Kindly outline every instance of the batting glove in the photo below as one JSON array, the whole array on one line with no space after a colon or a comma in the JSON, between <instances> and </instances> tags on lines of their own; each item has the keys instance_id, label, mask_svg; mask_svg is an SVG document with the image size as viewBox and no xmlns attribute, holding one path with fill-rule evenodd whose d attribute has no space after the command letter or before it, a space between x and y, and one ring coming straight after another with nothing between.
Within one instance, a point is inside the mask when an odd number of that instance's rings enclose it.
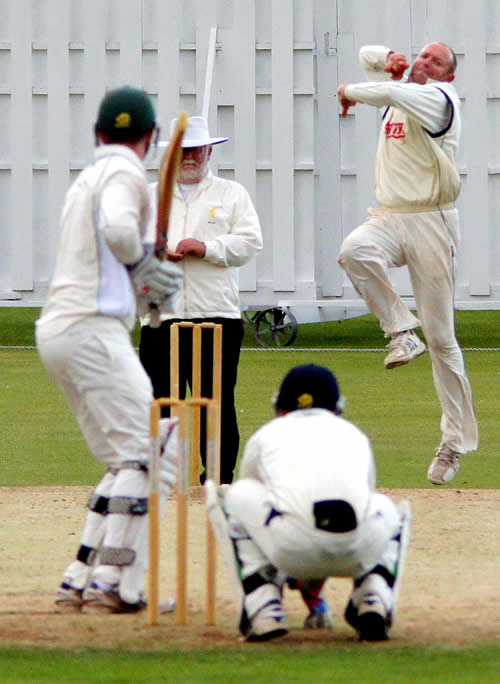
<instances>
[{"instance_id":1,"label":"batting glove","mask_svg":"<svg viewBox=\"0 0 500 684\"><path fill-rule=\"evenodd\" d=\"M183 275L181 268L172 262L166 261L161 261L151 254L146 253L144 257L134 266L129 267L129 272L136 291L138 295L147 294L152 301L160 302L177 291Z\"/></svg>"}]
</instances>

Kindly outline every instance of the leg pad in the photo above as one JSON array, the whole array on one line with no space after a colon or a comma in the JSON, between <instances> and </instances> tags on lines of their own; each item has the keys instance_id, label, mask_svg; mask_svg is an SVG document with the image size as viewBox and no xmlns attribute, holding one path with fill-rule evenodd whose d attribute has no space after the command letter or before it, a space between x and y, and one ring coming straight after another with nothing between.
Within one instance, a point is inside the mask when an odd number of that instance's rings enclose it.
<instances>
[{"instance_id":1,"label":"leg pad","mask_svg":"<svg viewBox=\"0 0 500 684\"><path fill-rule=\"evenodd\" d=\"M98 552L97 549L92 548L88 546L82 544L79 549L77 555L77 560L89 566L93 565L96 558Z\"/></svg>"},{"instance_id":2,"label":"leg pad","mask_svg":"<svg viewBox=\"0 0 500 684\"><path fill-rule=\"evenodd\" d=\"M132 549L128 548L112 547L102 547L100 551L100 562L102 565L123 566L127 566L132 565L136 557L136 552Z\"/></svg>"}]
</instances>

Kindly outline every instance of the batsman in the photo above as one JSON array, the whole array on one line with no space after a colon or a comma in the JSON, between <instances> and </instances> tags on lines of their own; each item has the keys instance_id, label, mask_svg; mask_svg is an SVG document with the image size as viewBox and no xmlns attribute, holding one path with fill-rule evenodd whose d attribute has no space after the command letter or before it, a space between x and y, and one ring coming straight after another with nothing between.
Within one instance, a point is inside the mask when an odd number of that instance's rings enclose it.
<instances>
[{"instance_id":1,"label":"batsman","mask_svg":"<svg viewBox=\"0 0 500 684\"><path fill-rule=\"evenodd\" d=\"M67 568L56 596L57 610L67 612L117 613L136 612L144 608L144 580L147 564L148 469L150 454L149 424L150 404L153 396L151 383L131 342L130 333L135 324L137 311L158 311L169 307L171 298L178 289L182 273L175 264L156 258L153 245L146 245L146 226L151 212L150 199L143 160L157 137L155 113L149 96L138 88L122 87L108 92L101 102L95 126L96 148L94 161L78 177L68 191L62 213L60 240L56 266L47 301L36 326L37 345L43 364L64 392L91 452L107 470L89 498L86 522L76 556ZM162 499L166 499L175 482L175 423L162 424L165 446L161 460Z\"/></svg>"}]
</instances>

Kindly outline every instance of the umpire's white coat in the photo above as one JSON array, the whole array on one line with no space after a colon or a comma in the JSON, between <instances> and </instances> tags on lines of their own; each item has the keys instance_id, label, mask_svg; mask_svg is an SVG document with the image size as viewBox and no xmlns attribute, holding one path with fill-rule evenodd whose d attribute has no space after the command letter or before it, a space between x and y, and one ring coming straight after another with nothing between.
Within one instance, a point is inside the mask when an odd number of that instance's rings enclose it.
<instances>
[{"instance_id":1,"label":"umpire's white coat","mask_svg":"<svg viewBox=\"0 0 500 684\"><path fill-rule=\"evenodd\" d=\"M239 545L244 577L257 572L270 563L287 575L300 579L316 579L332 576L360 577L379 563L400 526L400 517L395 505L388 497L375 492L375 467L369 440L356 426L326 410L314 408L294 411L270 421L252 436L245 447L238 479L228 490L225 497L225 507L233 524L240 524L255 544ZM313 511L315 502L338 499L351 503L359 523L354 531L339 533L326 532L316 527Z\"/></svg>"},{"instance_id":2,"label":"umpire's white coat","mask_svg":"<svg viewBox=\"0 0 500 684\"><path fill-rule=\"evenodd\" d=\"M206 253L203 259L188 256L177 264L185 276L180 282L174 310L170 312L162 312L161 319L223 318L236 319L241 317L239 294L239 268L255 257L262 248L262 237L259 219L247 190L240 184L234 181L217 177L209 169L206 175L194 188L186 203L178 184L174 183L173 196L169 221L168 244L173 251L182 239L193 238L205 243ZM148 225L148 240L153 241L156 222L156 204L153 200L151 219ZM156 197L157 183L150 185L151 196ZM146 325L149 321L149 317L145 316L140 321Z\"/></svg>"}]
</instances>

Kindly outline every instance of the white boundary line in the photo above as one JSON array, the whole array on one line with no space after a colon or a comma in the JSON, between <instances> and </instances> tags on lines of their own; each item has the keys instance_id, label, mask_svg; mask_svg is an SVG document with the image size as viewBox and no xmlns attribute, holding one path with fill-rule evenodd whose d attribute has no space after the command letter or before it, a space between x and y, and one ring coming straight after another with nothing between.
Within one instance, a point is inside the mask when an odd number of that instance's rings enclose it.
<instances>
[{"instance_id":1,"label":"white boundary line","mask_svg":"<svg viewBox=\"0 0 500 684\"><path fill-rule=\"evenodd\" d=\"M357 353L366 352L372 353L375 352L387 352L386 348L337 348L333 347L327 348L303 348L285 347L275 348L253 347L251 348L242 348L240 352L327 352L353 352ZM494 348L462 348L461 351L466 352L500 352L500 347ZM0 350L36 350L35 346L0 346Z\"/></svg>"}]
</instances>

